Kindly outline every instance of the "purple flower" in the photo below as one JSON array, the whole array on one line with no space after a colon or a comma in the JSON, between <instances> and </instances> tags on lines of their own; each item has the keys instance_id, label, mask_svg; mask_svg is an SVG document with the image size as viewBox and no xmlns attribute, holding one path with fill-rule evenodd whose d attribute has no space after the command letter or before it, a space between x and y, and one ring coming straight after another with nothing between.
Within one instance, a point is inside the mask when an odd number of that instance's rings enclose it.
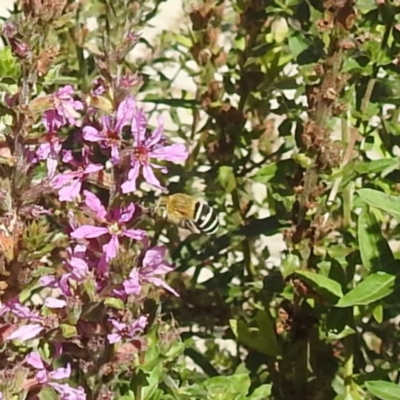
<instances>
[{"instance_id":1,"label":"purple flower","mask_svg":"<svg viewBox=\"0 0 400 400\"><path fill-rule=\"evenodd\" d=\"M107 212L97 196L88 191L84 191L86 206L97 215L99 221L103 222L106 226L100 227L89 225L83 225L74 230L71 234L71 237L78 239L85 239L96 238L105 235L109 235L110 239L108 243L104 244L102 248L105 254L106 262L108 262L117 256L119 245L119 238L124 236L137 240L143 240L146 235L145 231L138 229L128 229L124 226L132 219L136 207L132 203L123 209L119 208L114 209Z\"/></svg>"},{"instance_id":2,"label":"purple flower","mask_svg":"<svg viewBox=\"0 0 400 400\"><path fill-rule=\"evenodd\" d=\"M123 127L130 123L133 117L136 106L135 100L131 97L128 97L120 103L117 111L116 116L104 116L101 118L102 126L102 130L100 131L90 125L83 128L83 137L86 141L99 143L101 147L111 149L111 158L112 162L117 163L120 158L121 134Z\"/></svg>"},{"instance_id":3,"label":"purple flower","mask_svg":"<svg viewBox=\"0 0 400 400\"><path fill-rule=\"evenodd\" d=\"M36 155L39 160L46 160L47 170L47 177L51 179L54 175L57 167L58 160L58 156L61 150L62 146L62 142L57 135L57 131L63 124L63 119L57 114L55 110L49 110L44 113L42 120L46 128L47 132L45 136L45 142L39 145L38 149L36 151Z\"/></svg>"},{"instance_id":4,"label":"purple flower","mask_svg":"<svg viewBox=\"0 0 400 400\"><path fill-rule=\"evenodd\" d=\"M31 352L25 357L25 362L37 370L35 376L37 383L41 384L45 384L52 380L59 380L69 378L71 374L71 368L69 364L67 364L66 368L58 368L55 370L49 372L43 362L38 352Z\"/></svg>"},{"instance_id":5,"label":"purple flower","mask_svg":"<svg viewBox=\"0 0 400 400\"><path fill-rule=\"evenodd\" d=\"M164 275L173 270L173 266L172 266L164 260L166 250L164 246L157 246L152 248L147 249L143 258L141 266L135 266L131 271L128 279L123 282L123 291L115 291L116 294L135 295L140 294L143 283L150 283L158 287L161 287L169 291L179 298L179 294L167 284L164 280L160 278L160 275Z\"/></svg>"},{"instance_id":6,"label":"purple flower","mask_svg":"<svg viewBox=\"0 0 400 400\"><path fill-rule=\"evenodd\" d=\"M18 298L14 298L5 303L0 306L0 316L6 313L10 313L22 319L26 319L33 322L41 322L43 319L37 311L33 311L28 307L21 304Z\"/></svg>"},{"instance_id":7,"label":"purple flower","mask_svg":"<svg viewBox=\"0 0 400 400\"><path fill-rule=\"evenodd\" d=\"M72 86L66 85L56 91L53 95L53 101L54 111L61 117L62 121L62 125L66 125L67 123L70 125L80 126L81 122L77 119L80 117L76 110L82 110L84 107L82 102L74 100L72 96L74 94L74 90Z\"/></svg>"},{"instance_id":8,"label":"purple flower","mask_svg":"<svg viewBox=\"0 0 400 400\"><path fill-rule=\"evenodd\" d=\"M26 356L25 361L28 364L36 370L34 378L36 384L48 386L52 387L57 392L60 394L60 399L69 400L86 400L86 395L82 387L78 387L77 389L73 388L67 384L61 384L53 381L65 379L70 377L71 373L71 368L69 363L65 368L58 368L53 371L48 371L48 367L43 362L38 352L32 352Z\"/></svg>"},{"instance_id":9,"label":"purple flower","mask_svg":"<svg viewBox=\"0 0 400 400\"><path fill-rule=\"evenodd\" d=\"M65 151L63 157L63 162L67 162L77 169L74 171L67 171L55 176L52 181L52 185L54 189L59 189L59 201L71 201L79 196L82 184L86 176L95 172L102 170L103 166L99 164L91 164L88 157L88 152L84 147L82 150L82 162L79 162L72 158L72 151Z\"/></svg>"},{"instance_id":10,"label":"purple flower","mask_svg":"<svg viewBox=\"0 0 400 400\"><path fill-rule=\"evenodd\" d=\"M175 162L180 162L185 161L188 156L188 150L184 145L178 144L166 145L163 133L163 120L161 116L158 119L158 126L151 135L147 131L147 121L142 109L137 111L132 120L131 130L134 141L133 150L130 156L130 164L131 168L128 173L128 180L121 185L122 193L134 192L136 189L136 182L141 169L144 178L148 183L157 188L162 188L159 181L155 175L153 169L160 169L166 173L166 169L153 163L151 159Z\"/></svg>"},{"instance_id":11,"label":"purple flower","mask_svg":"<svg viewBox=\"0 0 400 400\"><path fill-rule=\"evenodd\" d=\"M73 296L73 292L70 287L76 287L75 283L83 282L89 275L89 268L87 263L84 258L86 253L86 246L79 244L73 249L68 247L67 252L69 256L69 261L62 264L65 270L70 272L63 273L59 279L52 275L44 275L39 279L40 284L46 287L56 288L60 289L63 295L67 297ZM56 303L51 304L44 303L51 308L54 308ZM71 286L71 281L75 282Z\"/></svg>"},{"instance_id":12,"label":"purple flower","mask_svg":"<svg viewBox=\"0 0 400 400\"><path fill-rule=\"evenodd\" d=\"M147 325L148 321L147 316L140 316L137 320L130 324L123 323L113 319L109 320L113 326L113 333L107 335L108 340L112 344L116 343L120 341L124 338L129 339L134 338L138 333L142 332Z\"/></svg>"},{"instance_id":13,"label":"purple flower","mask_svg":"<svg viewBox=\"0 0 400 400\"><path fill-rule=\"evenodd\" d=\"M74 388L66 384L52 383L54 382L48 384L60 395L59 399L62 400L86 400L86 395L83 388L80 385L78 388Z\"/></svg>"}]
</instances>

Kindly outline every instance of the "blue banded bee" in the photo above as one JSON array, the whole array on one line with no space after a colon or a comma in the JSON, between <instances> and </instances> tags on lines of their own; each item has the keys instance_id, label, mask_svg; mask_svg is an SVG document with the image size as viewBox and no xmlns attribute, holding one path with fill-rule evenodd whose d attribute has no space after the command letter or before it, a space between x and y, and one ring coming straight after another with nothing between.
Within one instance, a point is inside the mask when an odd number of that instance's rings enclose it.
<instances>
[{"instance_id":1,"label":"blue banded bee","mask_svg":"<svg viewBox=\"0 0 400 400\"><path fill-rule=\"evenodd\" d=\"M179 227L187 229L194 233L204 233L210 235L212 235L216 233L219 227L218 215L215 210L202 200L196 198L182 193L172 194L173 195L161 196L158 200L153 211L155 215L171 223L178 225Z\"/></svg>"}]
</instances>

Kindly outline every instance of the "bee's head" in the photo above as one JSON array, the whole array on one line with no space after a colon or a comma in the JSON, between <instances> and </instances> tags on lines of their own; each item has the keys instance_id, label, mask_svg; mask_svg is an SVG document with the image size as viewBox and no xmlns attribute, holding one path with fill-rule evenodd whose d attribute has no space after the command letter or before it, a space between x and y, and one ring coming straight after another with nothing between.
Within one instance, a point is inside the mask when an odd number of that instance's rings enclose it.
<instances>
[{"instance_id":1,"label":"bee's head","mask_svg":"<svg viewBox=\"0 0 400 400\"><path fill-rule=\"evenodd\" d=\"M167 196L161 196L156 202L156 204L150 209L150 213L152 217L158 216L159 217L165 219L167 215Z\"/></svg>"}]
</instances>

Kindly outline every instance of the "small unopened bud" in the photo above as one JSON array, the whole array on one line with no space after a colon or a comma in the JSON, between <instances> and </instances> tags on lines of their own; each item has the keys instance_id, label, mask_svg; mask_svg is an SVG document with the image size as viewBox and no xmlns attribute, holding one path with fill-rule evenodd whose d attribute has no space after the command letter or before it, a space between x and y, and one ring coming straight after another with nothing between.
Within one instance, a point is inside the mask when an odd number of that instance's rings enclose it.
<instances>
[{"instance_id":1,"label":"small unopened bud","mask_svg":"<svg viewBox=\"0 0 400 400\"><path fill-rule=\"evenodd\" d=\"M23 59L27 59L31 58L31 54L32 54L29 47L25 42L19 41L15 41L14 44L13 49L14 53L18 58Z\"/></svg>"},{"instance_id":2,"label":"small unopened bud","mask_svg":"<svg viewBox=\"0 0 400 400\"><path fill-rule=\"evenodd\" d=\"M17 31L16 27L13 23L9 22L6 22L2 28L2 34L9 39L14 38L17 33Z\"/></svg>"}]
</instances>

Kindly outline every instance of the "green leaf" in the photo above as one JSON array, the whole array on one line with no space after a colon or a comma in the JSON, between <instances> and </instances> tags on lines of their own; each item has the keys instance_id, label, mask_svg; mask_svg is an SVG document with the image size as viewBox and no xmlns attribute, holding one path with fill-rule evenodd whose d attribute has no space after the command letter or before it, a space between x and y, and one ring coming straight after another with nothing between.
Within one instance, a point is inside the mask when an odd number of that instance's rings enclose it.
<instances>
[{"instance_id":1,"label":"green leaf","mask_svg":"<svg viewBox=\"0 0 400 400\"><path fill-rule=\"evenodd\" d=\"M264 384L256 389L251 395L247 397L250 400L266 400L271 394L272 389L272 385L270 384Z\"/></svg>"},{"instance_id":2,"label":"green leaf","mask_svg":"<svg viewBox=\"0 0 400 400\"><path fill-rule=\"evenodd\" d=\"M59 395L55 392L55 390L50 387L43 387L38 396L40 400L54 400L59 399Z\"/></svg>"},{"instance_id":3,"label":"green leaf","mask_svg":"<svg viewBox=\"0 0 400 400\"><path fill-rule=\"evenodd\" d=\"M326 291L331 294L337 297L342 297L343 295L341 285L337 282L325 276L309 271L301 270L297 270L296 274L301 276L312 288L324 295Z\"/></svg>"},{"instance_id":4,"label":"green leaf","mask_svg":"<svg viewBox=\"0 0 400 400\"><path fill-rule=\"evenodd\" d=\"M272 163L260 168L260 169L254 177L253 180L256 182L266 183L274 177L278 169L278 167L277 163Z\"/></svg>"},{"instance_id":5,"label":"green leaf","mask_svg":"<svg viewBox=\"0 0 400 400\"><path fill-rule=\"evenodd\" d=\"M104 305L110 307L121 310L124 310L125 308L124 302L120 299L114 298L106 298L104 302Z\"/></svg>"},{"instance_id":6,"label":"green leaf","mask_svg":"<svg viewBox=\"0 0 400 400\"><path fill-rule=\"evenodd\" d=\"M393 254L386 240L382 234L380 225L374 213L367 207L364 206L358 218L358 239L362 263L365 268L369 270L380 271L385 270L385 267L391 264L395 261Z\"/></svg>"},{"instance_id":7,"label":"green leaf","mask_svg":"<svg viewBox=\"0 0 400 400\"><path fill-rule=\"evenodd\" d=\"M354 170L360 174L371 173L379 173L384 171L387 173L392 171L400 167L400 156L395 158L386 158L365 162L356 163L354 166Z\"/></svg>"},{"instance_id":8,"label":"green leaf","mask_svg":"<svg viewBox=\"0 0 400 400\"><path fill-rule=\"evenodd\" d=\"M278 353L278 345L275 333L275 322L267 311L263 310L259 310L256 315L255 320L259 329L260 329L260 334L265 338L267 338L269 345L273 350L274 355Z\"/></svg>"},{"instance_id":9,"label":"green leaf","mask_svg":"<svg viewBox=\"0 0 400 400\"><path fill-rule=\"evenodd\" d=\"M76 327L68 324L61 324L60 327L64 338L71 338L77 336L77 331Z\"/></svg>"},{"instance_id":10,"label":"green leaf","mask_svg":"<svg viewBox=\"0 0 400 400\"><path fill-rule=\"evenodd\" d=\"M370 393L382 400L396 400L400 399L400 386L396 384L389 382L378 380L376 381L369 381L365 382L365 386Z\"/></svg>"},{"instance_id":11,"label":"green leaf","mask_svg":"<svg viewBox=\"0 0 400 400\"><path fill-rule=\"evenodd\" d=\"M309 43L305 41L301 35L290 35L288 39L288 41L290 52L293 56L293 57L297 57L301 53L309 48Z\"/></svg>"},{"instance_id":12,"label":"green leaf","mask_svg":"<svg viewBox=\"0 0 400 400\"><path fill-rule=\"evenodd\" d=\"M399 197L397 196L388 195L382 192L376 190L370 189L360 189L357 193L364 202L371 206L381 210L391 215L395 218L400 220L400 204Z\"/></svg>"},{"instance_id":13,"label":"green leaf","mask_svg":"<svg viewBox=\"0 0 400 400\"><path fill-rule=\"evenodd\" d=\"M124 395L119 397L119 400L134 400L135 398L134 392L130 390L131 391L129 391Z\"/></svg>"},{"instance_id":14,"label":"green leaf","mask_svg":"<svg viewBox=\"0 0 400 400\"><path fill-rule=\"evenodd\" d=\"M245 396L247 393L251 383L248 374L235 374L237 375L225 376L221 376L213 377L208 379L204 382L204 386L209 394L209 399L222 400L236 399L239 395Z\"/></svg>"},{"instance_id":15,"label":"green leaf","mask_svg":"<svg viewBox=\"0 0 400 400\"><path fill-rule=\"evenodd\" d=\"M378 272L368 276L353 289L342 297L336 305L336 307L349 307L357 305L367 305L384 298L393 293L396 276L382 272Z\"/></svg>"},{"instance_id":16,"label":"green leaf","mask_svg":"<svg viewBox=\"0 0 400 400\"><path fill-rule=\"evenodd\" d=\"M248 326L244 321L238 320L235 325L231 320L231 326L235 326L237 336L239 340L249 347L259 352L268 356L274 357L278 355L279 351L277 340L275 335L274 322L268 313L260 310L256 316L257 327Z\"/></svg>"},{"instance_id":17,"label":"green leaf","mask_svg":"<svg viewBox=\"0 0 400 400\"><path fill-rule=\"evenodd\" d=\"M382 304L377 304L379 305L375 306L372 312L373 316L377 323L381 324L383 321L383 308Z\"/></svg>"},{"instance_id":18,"label":"green leaf","mask_svg":"<svg viewBox=\"0 0 400 400\"><path fill-rule=\"evenodd\" d=\"M224 189L226 194L227 193L231 193L236 187L236 181L235 176L233 172L233 167L225 166L221 166L219 169L218 178L221 185Z\"/></svg>"}]
</instances>

